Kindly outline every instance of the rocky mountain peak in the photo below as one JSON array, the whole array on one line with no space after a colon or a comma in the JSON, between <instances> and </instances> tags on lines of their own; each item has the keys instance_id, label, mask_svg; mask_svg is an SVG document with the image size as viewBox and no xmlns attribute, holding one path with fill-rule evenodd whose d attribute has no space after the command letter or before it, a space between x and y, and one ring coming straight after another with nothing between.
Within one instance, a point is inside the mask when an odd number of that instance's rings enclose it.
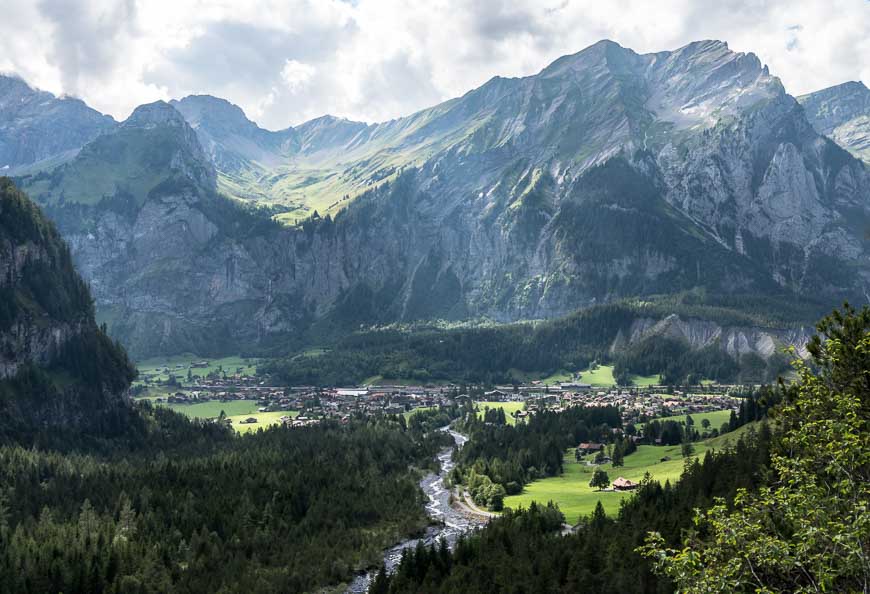
<instances>
[{"instance_id":1,"label":"rocky mountain peak","mask_svg":"<svg viewBox=\"0 0 870 594\"><path fill-rule=\"evenodd\" d=\"M179 111L196 132L200 142L214 163L220 170L230 173L235 173L251 167L268 166L275 166L286 160L286 156L294 150L296 134L292 128L275 132L261 128L254 122L248 119L240 107L226 100L208 95L195 95L172 101L171 105Z\"/></svg>"},{"instance_id":2,"label":"rocky mountain peak","mask_svg":"<svg viewBox=\"0 0 870 594\"><path fill-rule=\"evenodd\" d=\"M137 107L133 112L122 124L122 128L139 128L148 129L160 126L184 127L188 125L181 113L168 103L164 101L160 100L155 102Z\"/></svg>"},{"instance_id":3,"label":"rocky mountain peak","mask_svg":"<svg viewBox=\"0 0 870 594\"><path fill-rule=\"evenodd\" d=\"M50 161L54 164L70 158L84 145L101 134L114 128L116 124L113 119L90 108L80 99L68 97L59 98L48 92L35 89L19 77L0 75L0 171L5 174L12 174L41 162Z\"/></svg>"},{"instance_id":4,"label":"rocky mountain peak","mask_svg":"<svg viewBox=\"0 0 870 594\"><path fill-rule=\"evenodd\" d=\"M300 152L313 152L334 147L347 143L359 133L369 127L364 123L329 115L325 115L303 123L293 129L299 135Z\"/></svg>"},{"instance_id":5,"label":"rocky mountain peak","mask_svg":"<svg viewBox=\"0 0 870 594\"><path fill-rule=\"evenodd\" d=\"M860 81L850 81L799 97L798 101L803 105L809 119L820 133L829 135L839 126L852 119L864 115L870 115L870 90Z\"/></svg>"},{"instance_id":6,"label":"rocky mountain peak","mask_svg":"<svg viewBox=\"0 0 870 594\"><path fill-rule=\"evenodd\" d=\"M755 54L732 51L724 41L708 40L691 43L671 52L644 55L647 63L644 74L649 86L650 95L645 105L657 118L674 123L678 128L707 127L712 126L723 117L733 115L761 101L769 100L784 95L785 91L779 79L771 75Z\"/></svg>"},{"instance_id":7,"label":"rocky mountain peak","mask_svg":"<svg viewBox=\"0 0 870 594\"><path fill-rule=\"evenodd\" d=\"M866 162L870 164L870 90L861 81L851 81L798 97L809 121L818 132L829 137L841 146Z\"/></svg>"}]
</instances>

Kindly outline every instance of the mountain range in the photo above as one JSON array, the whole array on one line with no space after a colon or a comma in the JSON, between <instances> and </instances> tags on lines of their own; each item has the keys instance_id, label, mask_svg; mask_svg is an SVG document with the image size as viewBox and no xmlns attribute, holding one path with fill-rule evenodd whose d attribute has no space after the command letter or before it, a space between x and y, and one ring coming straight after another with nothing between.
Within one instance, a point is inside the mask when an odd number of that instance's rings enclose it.
<instances>
[{"instance_id":1,"label":"mountain range","mask_svg":"<svg viewBox=\"0 0 870 594\"><path fill-rule=\"evenodd\" d=\"M854 82L794 99L754 54L733 52L721 41L699 41L673 51L642 54L606 40L559 59L534 76L494 79L458 98L386 123L368 124L327 116L281 131L263 130L223 98L199 96L141 106L120 124L73 99L57 99L14 78L0 78L0 168L39 203L59 227L95 297L99 316L134 355L281 348L315 329L438 319L507 321L557 317L586 306L626 298L646 298L696 290L719 296L761 295L785 302L804 300L833 305L843 299L865 302L870 272L866 242L870 201L867 88Z\"/></svg>"}]
</instances>

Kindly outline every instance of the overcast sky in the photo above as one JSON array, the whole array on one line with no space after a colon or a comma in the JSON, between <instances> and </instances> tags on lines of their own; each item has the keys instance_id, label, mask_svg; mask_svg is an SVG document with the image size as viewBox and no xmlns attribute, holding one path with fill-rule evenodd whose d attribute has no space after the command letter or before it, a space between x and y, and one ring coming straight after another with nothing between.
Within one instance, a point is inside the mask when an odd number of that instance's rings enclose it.
<instances>
[{"instance_id":1,"label":"overcast sky","mask_svg":"<svg viewBox=\"0 0 870 594\"><path fill-rule=\"evenodd\" d=\"M498 0L202 0L4 0L0 17L0 72L15 72L38 88L81 97L96 109L123 120L137 104L199 93L218 95L240 105L251 119L274 130L327 113L370 122L399 117L463 93L496 75L519 76L535 73L561 55L574 53L605 37L640 52L674 49L696 39L722 38L736 51L755 52L795 95L850 80L870 81L870 0L524 0L511 2Z\"/></svg>"}]
</instances>

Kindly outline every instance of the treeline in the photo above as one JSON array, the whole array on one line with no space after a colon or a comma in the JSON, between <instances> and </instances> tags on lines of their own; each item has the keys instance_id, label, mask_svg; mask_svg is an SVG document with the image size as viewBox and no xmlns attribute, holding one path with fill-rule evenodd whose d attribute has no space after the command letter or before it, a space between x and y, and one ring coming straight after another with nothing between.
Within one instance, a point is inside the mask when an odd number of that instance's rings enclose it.
<instances>
[{"instance_id":1,"label":"treeline","mask_svg":"<svg viewBox=\"0 0 870 594\"><path fill-rule=\"evenodd\" d=\"M444 330L423 326L410 331L387 329L354 333L340 340L330 352L316 356L299 355L267 365L263 370L290 384L309 384L334 385L358 382L373 375L422 381L445 379L489 384L517 381L512 370L526 371L555 370L561 368L579 369L602 357L617 331L630 325L634 315L628 306L609 305L582 311L560 322L532 323Z\"/></svg>"},{"instance_id":2,"label":"treeline","mask_svg":"<svg viewBox=\"0 0 870 594\"><path fill-rule=\"evenodd\" d=\"M525 484L538 478L562 474L564 453L566 449L585 441L611 441L613 429L622 427L618 407L586 407L573 407L561 413L542 411L530 417L529 421L513 426L505 424L503 415L488 410L483 421L473 414L466 416L461 426L470 439L457 453L457 464L451 476L452 482L465 484L476 503L500 510L505 496L519 493Z\"/></svg>"},{"instance_id":3,"label":"treeline","mask_svg":"<svg viewBox=\"0 0 870 594\"><path fill-rule=\"evenodd\" d=\"M353 572L380 562L382 548L427 524L417 475L407 469L431 466L434 454L452 440L440 431L421 433L392 418L353 421L345 427L333 422L302 429L275 428L240 438L216 424L191 422L172 412L145 406L141 411L148 434L130 450L103 454L83 453L69 454L16 447L0 447L0 591L37 594L42 592L89 593L243 592L253 593L310 591L347 580ZM433 411L410 423L419 430L441 412Z\"/></svg>"},{"instance_id":4,"label":"treeline","mask_svg":"<svg viewBox=\"0 0 870 594\"><path fill-rule=\"evenodd\" d=\"M669 543L678 544L682 531L691 526L694 509L710 507L716 497L732 498L738 488L753 488L761 484L769 461L771 435L765 424L759 431L750 430L729 450L708 453L688 464L680 481L673 485L644 480L635 497L626 500L616 518L607 517L600 505L591 516L583 519L574 535L560 536L562 514L554 507L535 505L526 510L508 512L458 544L451 554L437 547L409 552L392 576L382 572L375 581L371 592L378 594L420 593L561 592L594 592L602 594L620 594L627 592L654 594L674 591L667 579L653 575L651 564L636 552L650 530L659 530Z\"/></svg>"},{"instance_id":5,"label":"treeline","mask_svg":"<svg viewBox=\"0 0 870 594\"><path fill-rule=\"evenodd\" d=\"M420 323L403 329L389 328L353 332L336 340L328 352L313 356L304 352L268 364L262 370L289 384L340 385L358 383L370 376L407 379L423 382L440 379L490 384L521 382L525 373L551 373L561 369L580 370L595 362L614 362L617 380L627 384L631 375L661 374L663 382L671 384L696 384L702 379L714 379L724 382L746 381L755 383L774 380L788 365L785 355L776 355L766 360L752 353L735 360L717 345L696 351L683 341L662 337L652 337L611 354L611 347L619 336L626 336L635 320L641 318L661 319L672 313L725 324L783 326L805 320L818 306L798 303L776 314L777 299L732 296L723 305L704 305L707 298L702 291L641 301L629 300L588 308L561 319L544 322L444 329ZM746 306L748 313L737 309Z\"/></svg>"}]
</instances>

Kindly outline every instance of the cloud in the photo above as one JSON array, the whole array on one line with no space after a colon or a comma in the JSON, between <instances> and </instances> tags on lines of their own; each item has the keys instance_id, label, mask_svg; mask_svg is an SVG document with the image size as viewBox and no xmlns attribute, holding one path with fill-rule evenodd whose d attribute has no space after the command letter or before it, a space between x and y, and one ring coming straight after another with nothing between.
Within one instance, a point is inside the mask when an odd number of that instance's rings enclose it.
<instances>
[{"instance_id":1,"label":"cloud","mask_svg":"<svg viewBox=\"0 0 870 594\"><path fill-rule=\"evenodd\" d=\"M292 92L296 93L306 88L311 81L316 71L314 66L300 62L294 59L287 59L281 71L281 77L288 89Z\"/></svg>"},{"instance_id":2,"label":"cloud","mask_svg":"<svg viewBox=\"0 0 870 594\"><path fill-rule=\"evenodd\" d=\"M576 52L605 37L641 52L674 49L696 39L716 38L728 41L733 50L755 52L795 95L848 80L870 80L870 4L864 0L662 0L654 4L643 0L446 0L412 3L402 0L251 0L242 4L228 0L5 0L0 29L0 71L13 71L43 89L77 95L96 108L122 119L143 102L201 92L221 96L239 105L262 125L275 129L327 113L367 121L381 121L409 113L463 93L495 76L521 76L535 73L560 56Z\"/></svg>"}]
</instances>

